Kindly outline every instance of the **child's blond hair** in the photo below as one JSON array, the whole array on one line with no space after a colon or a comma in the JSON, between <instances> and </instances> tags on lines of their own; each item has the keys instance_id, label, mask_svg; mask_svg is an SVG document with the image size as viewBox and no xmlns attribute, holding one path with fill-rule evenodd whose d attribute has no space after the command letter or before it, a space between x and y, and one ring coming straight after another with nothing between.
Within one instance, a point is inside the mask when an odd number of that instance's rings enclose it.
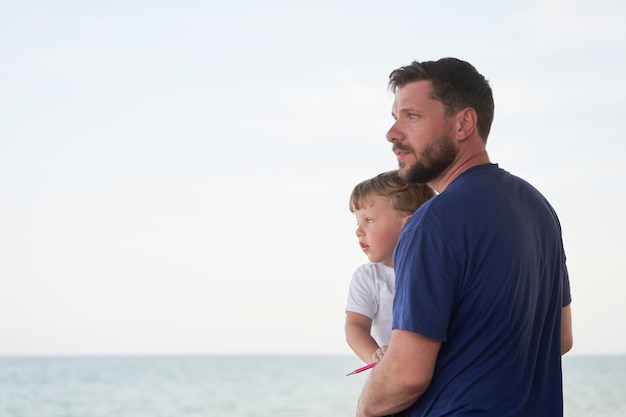
<instances>
[{"instance_id":1,"label":"child's blond hair","mask_svg":"<svg viewBox=\"0 0 626 417\"><path fill-rule=\"evenodd\" d=\"M435 195L434 190L429 186L425 184L410 184L401 178L397 170L382 173L370 179L363 181L355 186L352 192L349 203L349 208L352 213L364 207L368 199L373 195L378 195L387 198L387 203L389 208L394 210L413 213L426 201Z\"/></svg>"}]
</instances>

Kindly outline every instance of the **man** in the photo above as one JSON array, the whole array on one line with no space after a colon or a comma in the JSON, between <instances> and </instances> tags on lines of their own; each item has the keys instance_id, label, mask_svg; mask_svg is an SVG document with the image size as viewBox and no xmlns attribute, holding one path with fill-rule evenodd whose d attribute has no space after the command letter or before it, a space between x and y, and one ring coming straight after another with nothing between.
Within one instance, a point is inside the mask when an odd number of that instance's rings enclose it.
<instances>
[{"instance_id":1,"label":"man","mask_svg":"<svg viewBox=\"0 0 626 417\"><path fill-rule=\"evenodd\" d=\"M569 281L558 218L546 199L529 184L490 163L486 149L494 108L491 88L483 76L469 63L453 58L445 58L437 61L416 62L391 72L389 87L395 95L392 111L395 122L386 135L398 159L401 175L411 182L426 183L440 193L420 208L405 225L394 253L396 280L392 337L387 351L372 373L359 400L357 417L396 415L417 416L562 416L561 356L572 347Z\"/></svg>"}]
</instances>

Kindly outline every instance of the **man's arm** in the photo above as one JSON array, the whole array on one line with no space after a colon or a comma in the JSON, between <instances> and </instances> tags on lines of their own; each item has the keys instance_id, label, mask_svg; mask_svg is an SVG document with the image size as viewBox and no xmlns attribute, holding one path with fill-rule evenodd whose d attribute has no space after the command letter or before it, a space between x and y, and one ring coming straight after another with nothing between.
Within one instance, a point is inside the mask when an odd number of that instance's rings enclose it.
<instances>
[{"instance_id":1,"label":"man's arm","mask_svg":"<svg viewBox=\"0 0 626 417\"><path fill-rule=\"evenodd\" d=\"M426 337L412 332L401 330L393 330L390 344L384 356L375 368L365 386L358 403L357 412L357 417L367 417L384 416L404 410L410 406L422 395L429 385L433 375L436 359L440 348L441 342Z\"/></svg>"},{"instance_id":2,"label":"man's arm","mask_svg":"<svg viewBox=\"0 0 626 417\"><path fill-rule=\"evenodd\" d=\"M573 344L573 336L572 325L571 310L570 305L565 306L562 310L562 318L561 341L561 354L563 355L568 352L572 348Z\"/></svg>"}]
</instances>

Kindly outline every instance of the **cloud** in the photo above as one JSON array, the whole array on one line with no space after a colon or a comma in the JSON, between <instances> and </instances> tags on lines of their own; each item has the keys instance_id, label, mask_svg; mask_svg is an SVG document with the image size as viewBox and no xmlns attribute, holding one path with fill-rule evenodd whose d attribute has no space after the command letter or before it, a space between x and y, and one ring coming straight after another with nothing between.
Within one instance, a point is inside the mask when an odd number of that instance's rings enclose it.
<instances>
[{"instance_id":1,"label":"cloud","mask_svg":"<svg viewBox=\"0 0 626 417\"><path fill-rule=\"evenodd\" d=\"M626 3L616 0L601 0L590 3L586 1L576 0L549 0L540 4L531 15L531 25L535 28L537 37L542 41L554 46L565 46L578 49L584 46L591 46L600 42L608 42L609 44L622 43L626 37L624 30L624 16L626 16Z\"/></svg>"},{"instance_id":2,"label":"cloud","mask_svg":"<svg viewBox=\"0 0 626 417\"><path fill-rule=\"evenodd\" d=\"M291 84L282 84L271 89L278 92L266 105L275 112L271 114L264 112L250 122L251 127L264 135L287 137L298 140L335 141L339 138L371 138L382 139L390 120L387 116L389 112L389 101L384 87L376 88L371 86L354 84L339 88L320 88L313 85Z\"/></svg>"}]
</instances>

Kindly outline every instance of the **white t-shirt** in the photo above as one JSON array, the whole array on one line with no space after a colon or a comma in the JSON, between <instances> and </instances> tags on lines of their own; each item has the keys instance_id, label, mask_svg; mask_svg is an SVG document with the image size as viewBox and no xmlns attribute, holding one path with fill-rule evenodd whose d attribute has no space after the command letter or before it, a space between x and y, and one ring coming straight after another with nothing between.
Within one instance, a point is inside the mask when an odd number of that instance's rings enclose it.
<instances>
[{"instance_id":1,"label":"white t-shirt","mask_svg":"<svg viewBox=\"0 0 626 417\"><path fill-rule=\"evenodd\" d=\"M383 263L367 263L358 267L353 274L349 289L346 307L346 311L362 314L372 319L371 335L380 346L389 344L392 330L392 312L395 283L395 274L393 269Z\"/></svg>"}]
</instances>

